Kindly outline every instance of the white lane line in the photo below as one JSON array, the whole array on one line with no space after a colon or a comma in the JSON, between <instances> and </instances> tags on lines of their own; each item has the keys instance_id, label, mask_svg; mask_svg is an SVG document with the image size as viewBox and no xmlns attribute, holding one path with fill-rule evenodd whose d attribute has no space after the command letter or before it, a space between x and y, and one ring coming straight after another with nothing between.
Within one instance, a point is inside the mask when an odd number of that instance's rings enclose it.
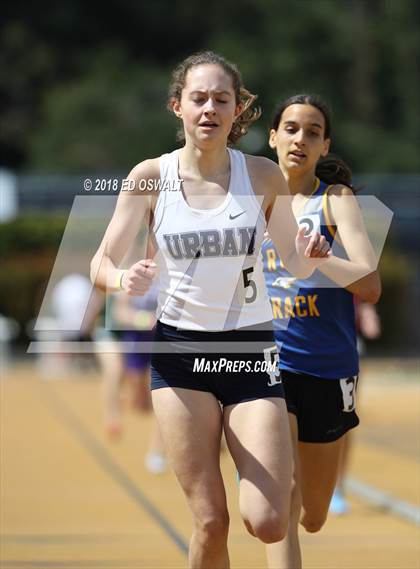
<instances>
[{"instance_id":1,"label":"white lane line","mask_svg":"<svg viewBox=\"0 0 420 569\"><path fill-rule=\"evenodd\" d=\"M420 508L408 502L398 499L387 493L363 482L353 477L347 477L345 486L349 492L375 506L388 511L420 527Z\"/></svg>"}]
</instances>

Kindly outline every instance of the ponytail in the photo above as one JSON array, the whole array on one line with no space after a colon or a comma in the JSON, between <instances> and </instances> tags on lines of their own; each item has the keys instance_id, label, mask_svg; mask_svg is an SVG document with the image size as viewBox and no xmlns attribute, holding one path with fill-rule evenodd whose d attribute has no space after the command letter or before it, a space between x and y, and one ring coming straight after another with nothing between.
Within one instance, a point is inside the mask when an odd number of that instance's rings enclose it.
<instances>
[{"instance_id":1,"label":"ponytail","mask_svg":"<svg viewBox=\"0 0 420 569\"><path fill-rule=\"evenodd\" d=\"M318 178L328 184L342 184L349 187L355 192L358 191L353 187L352 178L352 172L348 165L339 157L333 154L329 154L325 157L321 157L317 164L315 173Z\"/></svg>"}]
</instances>

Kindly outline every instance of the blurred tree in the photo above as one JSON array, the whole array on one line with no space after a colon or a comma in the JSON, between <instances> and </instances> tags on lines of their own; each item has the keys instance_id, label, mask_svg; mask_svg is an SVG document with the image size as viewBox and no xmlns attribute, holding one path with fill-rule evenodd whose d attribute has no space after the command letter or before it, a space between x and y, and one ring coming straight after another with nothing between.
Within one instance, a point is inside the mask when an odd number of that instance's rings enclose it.
<instances>
[{"instance_id":1,"label":"blurred tree","mask_svg":"<svg viewBox=\"0 0 420 569\"><path fill-rule=\"evenodd\" d=\"M175 120L165 115L167 73L161 71L159 67L143 62L130 62L121 47L110 47L87 57L84 63L86 72L82 79L62 83L48 92L44 98L41 116L42 128L33 133L30 142L30 169L52 172L82 172L96 169L101 172L117 172L122 168L126 170L145 158L162 153L175 142Z\"/></svg>"},{"instance_id":2,"label":"blurred tree","mask_svg":"<svg viewBox=\"0 0 420 569\"><path fill-rule=\"evenodd\" d=\"M42 8L16 0L3 8L3 22L0 26L0 93L3 115L0 148L2 163L10 167L71 171L105 168L126 170L128 164L174 145L171 122L166 120L163 110L170 68L189 53L204 48L216 49L238 64L250 89L259 94L265 113L246 149L271 155L264 144L270 116L277 102L290 94L302 91L317 92L329 101L334 111L334 150L348 160L356 172L419 171L420 102L418 77L420 4L415 0L347 0L263 0L259 2L227 0L215 0L207 11L194 0L158 0L146 3L112 0L97 10L97 5L79 0L45 1Z\"/></svg>"},{"instance_id":3,"label":"blurred tree","mask_svg":"<svg viewBox=\"0 0 420 569\"><path fill-rule=\"evenodd\" d=\"M17 168L23 165L27 159L28 151L28 134L35 125L38 117L37 108L47 85L53 80L54 60L54 53L45 42L36 38L27 25L18 21L13 21L3 27L0 36L0 95L1 107L0 151L1 163L12 168Z\"/></svg>"}]
</instances>

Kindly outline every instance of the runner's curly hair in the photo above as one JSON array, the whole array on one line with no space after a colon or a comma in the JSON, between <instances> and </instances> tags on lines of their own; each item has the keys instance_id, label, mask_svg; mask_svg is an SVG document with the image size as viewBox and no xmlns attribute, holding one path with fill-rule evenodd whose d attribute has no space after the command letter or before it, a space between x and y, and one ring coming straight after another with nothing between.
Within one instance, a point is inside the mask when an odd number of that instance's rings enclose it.
<instances>
[{"instance_id":1,"label":"runner's curly hair","mask_svg":"<svg viewBox=\"0 0 420 569\"><path fill-rule=\"evenodd\" d=\"M181 100L182 91L185 86L187 73L192 68L196 66L208 64L218 65L231 77L236 100L236 104L242 104L242 111L235 119L228 137L228 145L233 145L237 143L239 139L247 133L249 128L261 115L261 110L259 106L255 104L257 96L252 94L244 87L241 75L236 65L230 62L223 57L211 51L202 51L190 56L180 63L175 69L172 74L172 80L169 89L169 93L167 107L172 112L172 102ZM184 132L182 128L177 135L178 140L184 140Z\"/></svg>"}]
</instances>

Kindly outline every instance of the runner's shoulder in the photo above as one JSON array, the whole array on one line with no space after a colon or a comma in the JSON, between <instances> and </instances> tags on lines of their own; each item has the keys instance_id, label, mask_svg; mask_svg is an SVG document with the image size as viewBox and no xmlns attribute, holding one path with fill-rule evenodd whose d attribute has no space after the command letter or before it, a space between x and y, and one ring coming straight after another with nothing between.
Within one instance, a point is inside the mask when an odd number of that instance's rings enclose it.
<instances>
[{"instance_id":1,"label":"runner's shoulder","mask_svg":"<svg viewBox=\"0 0 420 569\"><path fill-rule=\"evenodd\" d=\"M259 188L263 191L273 194L274 196L280 193L289 193L284 189L287 188L284 177L279 167L275 162L268 158L260 156L245 155L248 170L254 189Z\"/></svg>"}]
</instances>

